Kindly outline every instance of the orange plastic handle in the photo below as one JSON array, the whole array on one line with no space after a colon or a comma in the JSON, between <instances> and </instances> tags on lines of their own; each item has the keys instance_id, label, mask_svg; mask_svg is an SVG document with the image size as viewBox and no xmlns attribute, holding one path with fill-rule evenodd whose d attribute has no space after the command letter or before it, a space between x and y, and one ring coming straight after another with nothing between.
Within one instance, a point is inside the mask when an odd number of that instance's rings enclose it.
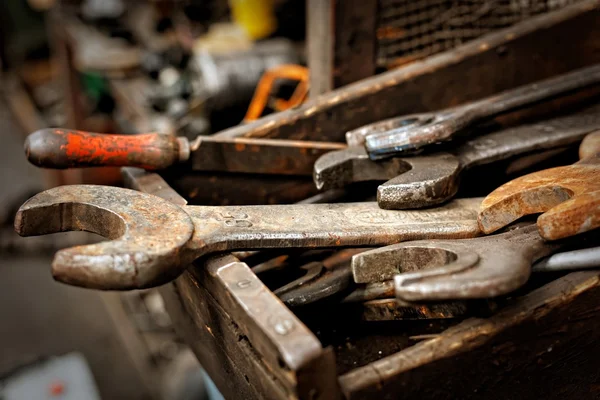
<instances>
[{"instance_id":1,"label":"orange plastic handle","mask_svg":"<svg viewBox=\"0 0 600 400\"><path fill-rule=\"evenodd\" d=\"M28 160L33 164L39 167L59 169L70 168L108 166L127 166L138 167L150 170L162 169L189 158L189 150L186 139L155 133L132 135L122 135L104 134L62 129L41 129L29 135L25 142L25 150Z\"/></svg>"},{"instance_id":2,"label":"orange plastic handle","mask_svg":"<svg viewBox=\"0 0 600 400\"><path fill-rule=\"evenodd\" d=\"M299 82L290 100L276 99L275 104L276 111L281 111L301 104L306 98L308 91L308 83L309 73L307 68L299 65L291 64L285 64L270 69L265 72L258 83L253 97L244 119L245 122L256 120L261 116L268 103L271 91L275 82L279 79L285 79L294 80Z\"/></svg>"}]
</instances>

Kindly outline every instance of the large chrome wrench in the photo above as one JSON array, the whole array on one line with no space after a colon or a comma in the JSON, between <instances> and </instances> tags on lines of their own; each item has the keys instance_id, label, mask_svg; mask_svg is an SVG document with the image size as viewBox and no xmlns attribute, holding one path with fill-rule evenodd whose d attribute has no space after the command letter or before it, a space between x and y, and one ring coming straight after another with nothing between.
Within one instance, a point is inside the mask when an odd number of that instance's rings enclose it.
<instances>
[{"instance_id":1,"label":"large chrome wrench","mask_svg":"<svg viewBox=\"0 0 600 400\"><path fill-rule=\"evenodd\" d=\"M28 200L18 211L15 221L15 229L21 236L28 236L76 230L93 232L112 240L96 244L69 248L59 251L54 257L52 271L55 279L74 285L100 289L114 289L123 290L156 286L174 279L195 259L209 253L230 250L245 250L294 247L306 248L327 247L370 247L390 244L406 240L430 238L467 238L479 235L476 217L482 199L460 199L438 208L412 211L395 211L381 210L376 203L320 204L214 207L202 206L178 206L155 196L127 189L90 185L73 185L54 188L41 193Z\"/></svg>"}]
</instances>

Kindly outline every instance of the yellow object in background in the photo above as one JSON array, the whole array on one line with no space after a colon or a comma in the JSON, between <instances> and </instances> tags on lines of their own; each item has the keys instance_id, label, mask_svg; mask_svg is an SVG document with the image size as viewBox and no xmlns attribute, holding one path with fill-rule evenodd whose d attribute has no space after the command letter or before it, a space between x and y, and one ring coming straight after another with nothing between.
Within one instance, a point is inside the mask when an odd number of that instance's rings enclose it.
<instances>
[{"instance_id":1,"label":"yellow object in background","mask_svg":"<svg viewBox=\"0 0 600 400\"><path fill-rule=\"evenodd\" d=\"M265 38L275 31L277 27L277 22L275 17L273 0L229 0L230 5L233 18L246 32L249 37L254 40Z\"/></svg>"}]
</instances>

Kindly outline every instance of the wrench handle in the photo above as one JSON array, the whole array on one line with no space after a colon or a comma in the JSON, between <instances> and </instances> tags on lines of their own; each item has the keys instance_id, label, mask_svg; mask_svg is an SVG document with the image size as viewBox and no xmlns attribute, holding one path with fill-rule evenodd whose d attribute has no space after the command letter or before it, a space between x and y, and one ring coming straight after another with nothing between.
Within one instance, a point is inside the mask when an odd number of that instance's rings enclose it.
<instances>
[{"instance_id":1,"label":"wrench handle","mask_svg":"<svg viewBox=\"0 0 600 400\"><path fill-rule=\"evenodd\" d=\"M187 139L156 133L152 133L133 135L122 135L104 134L73 130L49 128L39 130L29 135L25 142L25 152L29 161L38 167L58 169L88 167L115 166L126 166L143 168L149 170L162 169L189 158L189 146Z\"/></svg>"},{"instance_id":2,"label":"wrench handle","mask_svg":"<svg viewBox=\"0 0 600 400\"><path fill-rule=\"evenodd\" d=\"M454 152L461 161L462 168L469 168L478 165L482 165L529 153L554 149L567 146L580 141L585 137L591 137L590 133L600 129L600 107L594 106L577 113L532 124L523 125L476 137L460 145ZM593 151L592 139L588 139L589 145L582 144L581 149L589 153Z\"/></svg>"},{"instance_id":3,"label":"wrench handle","mask_svg":"<svg viewBox=\"0 0 600 400\"><path fill-rule=\"evenodd\" d=\"M469 113L475 121L483 119L490 118L512 111L565 95L571 92L595 85L600 84L600 65L592 65L540 81L535 82L504 91L498 94L457 108Z\"/></svg>"}]
</instances>

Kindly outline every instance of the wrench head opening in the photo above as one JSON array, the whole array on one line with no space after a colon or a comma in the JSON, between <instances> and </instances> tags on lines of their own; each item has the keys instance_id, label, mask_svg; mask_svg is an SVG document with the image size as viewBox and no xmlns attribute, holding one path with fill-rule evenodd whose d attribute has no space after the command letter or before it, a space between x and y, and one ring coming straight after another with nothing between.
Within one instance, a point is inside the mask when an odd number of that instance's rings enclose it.
<instances>
[{"instance_id":1,"label":"wrench head opening","mask_svg":"<svg viewBox=\"0 0 600 400\"><path fill-rule=\"evenodd\" d=\"M566 203L554 213L542 216L538 221L538 226L543 237L550 240L566 237L598 227L598 216L599 210L593 192L600 191L600 164L593 164L588 158L570 166L553 168L526 175L511 181L501 186L488 195L482 203L478 221L481 230L487 234L495 231L526 215L538 213L548 213L560 204ZM544 229L545 224L556 226L562 224L560 235L554 228ZM559 219L568 215L568 219Z\"/></svg>"},{"instance_id":2,"label":"wrench head opening","mask_svg":"<svg viewBox=\"0 0 600 400\"><path fill-rule=\"evenodd\" d=\"M364 148L360 147L349 147L346 149L327 153L320 157L314 164L313 177L316 187L321 190L326 190L334 188L339 188L355 182L374 181L384 181L392 178L412 168L410 159L393 158L380 162L374 162L370 160Z\"/></svg>"},{"instance_id":3,"label":"wrench head opening","mask_svg":"<svg viewBox=\"0 0 600 400\"><path fill-rule=\"evenodd\" d=\"M352 272L355 283L370 283L387 281L393 279L396 275L401 273L425 270L429 268L447 264L457 260L458 255L454 252L439 248L426 245L419 245L414 242L408 242L387 246L367 251L352 257Z\"/></svg>"},{"instance_id":4,"label":"wrench head opening","mask_svg":"<svg viewBox=\"0 0 600 400\"><path fill-rule=\"evenodd\" d=\"M52 273L55 279L72 285L105 290L126 290L155 286L166 282L180 274L181 270L166 269L165 266L181 264L182 251L194 232L194 226L189 216L178 206L154 196L127 189L92 185L72 185L54 188L40 193L23 204L15 217L15 231L22 236L31 236L70 231L84 231L96 233L111 240L95 244L72 247L57 252L52 263Z\"/></svg>"},{"instance_id":5,"label":"wrench head opening","mask_svg":"<svg viewBox=\"0 0 600 400\"><path fill-rule=\"evenodd\" d=\"M522 286L529 278L531 271L532 254L528 244L536 245L535 237L540 240L536 226L530 226L507 233L472 239L449 240L424 240L401 243L362 253L354 256L352 266L355 280L360 282L394 279L394 290L397 298L408 302L439 301L495 297L512 291Z\"/></svg>"},{"instance_id":6,"label":"wrench head opening","mask_svg":"<svg viewBox=\"0 0 600 400\"><path fill-rule=\"evenodd\" d=\"M445 153L434 154L436 155L407 158L402 159L412 166L410 170L399 175L379 186L377 190L377 197L378 205L384 209L404 209L419 208L437 205L449 200L457 193L459 186L459 175L462 168L459 159L453 155Z\"/></svg>"}]
</instances>

